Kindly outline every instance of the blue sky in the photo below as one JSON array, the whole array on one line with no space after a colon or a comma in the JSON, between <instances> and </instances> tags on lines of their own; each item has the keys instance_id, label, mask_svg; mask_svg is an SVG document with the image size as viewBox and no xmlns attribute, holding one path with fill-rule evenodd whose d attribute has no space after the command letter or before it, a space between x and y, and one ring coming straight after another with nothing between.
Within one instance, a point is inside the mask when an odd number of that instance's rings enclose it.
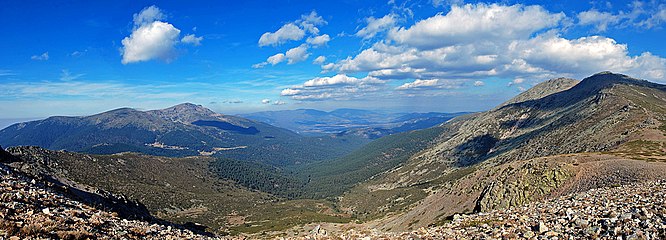
<instances>
[{"instance_id":1,"label":"blue sky","mask_svg":"<svg viewBox=\"0 0 666 240\"><path fill-rule=\"evenodd\" d=\"M666 1L503 1L499 2L434 0L414 1L389 1L110 1L3 1L0 5L0 32L4 33L0 47L0 119L43 117L53 115L86 115L121 107L155 109L186 102L201 104L221 113L230 113L305 108L328 110L339 108L356 108L401 111L475 111L486 110L540 82L555 77L583 78L599 71L610 70L661 83L666 83L666 50L663 45L666 35Z\"/></svg>"}]
</instances>

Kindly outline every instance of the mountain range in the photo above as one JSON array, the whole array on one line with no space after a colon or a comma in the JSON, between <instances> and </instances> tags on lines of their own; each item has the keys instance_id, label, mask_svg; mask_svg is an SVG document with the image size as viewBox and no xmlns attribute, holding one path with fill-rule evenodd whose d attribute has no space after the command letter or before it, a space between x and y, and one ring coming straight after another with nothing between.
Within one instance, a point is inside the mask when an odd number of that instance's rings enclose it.
<instances>
[{"instance_id":1,"label":"mountain range","mask_svg":"<svg viewBox=\"0 0 666 240\"><path fill-rule=\"evenodd\" d=\"M150 136L132 144L139 153L116 153L108 156L48 150L37 147L13 147L0 156L8 166L31 175L60 180L72 188L97 188L142 202L152 215L177 223L194 222L205 225L213 232L229 234L247 233L257 237L281 236L286 231L298 234L310 231L305 227L307 223L335 222L326 230L333 231L353 228L362 231L407 231L440 225L454 220L456 214L476 213L518 206L531 202L596 188L643 182L666 178L666 86L610 72L602 72L581 80L558 78L543 82L488 111L461 115L428 128L386 135L348 152L309 158L322 148L337 146L325 141L360 139L353 134L337 134L314 137L303 137L294 132L247 119L217 114L198 106L187 104L168 109L145 112L123 109L89 117L71 118L57 117L35 122L14 125L0 132L0 143L15 146L29 140L51 149L63 149L63 145L77 151L88 152L103 139L114 147L136 136ZM185 146L179 140L183 134L189 142L204 141L197 150L210 151L207 147L232 147L237 145L220 145L248 141L242 145L251 150L233 155L201 155L179 158L146 155L140 146L178 151L165 146ZM305 147L290 150L303 156L286 162L280 148L261 144L250 147L251 140L274 141L266 136L288 140L303 139ZM269 159L253 159L243 154L267 154ZM354 112L345 117L363 116L371 120L375 116ZM108 129L121 133L115 139ZM317 138L321 145L307 145ZM54 136L66 136L74 140L62 140Z\"/></svg>"},{"instance_id":2,"label":"mountain range","mask_svg":"<svg viewBox=\"0 0 666 240\"><path fill-rule=\"evenodd\" d=\"M178 157L202 155L209 155L258 162L276 166L318 161L344 155L369 141L365 139L351 136L329 136L305 137L291 131L260 122L230 115L219 114L199 105L187 103L159 110L141 111L129 108L122 108L86 117L67 117L57 116L41 120L14 124L0 131L0 145L7 147L11 146L32 145L55 150L64 150L97 154L110 154L124 152L137 152L154 155Z\"/></svg>"},{"instance_id":3,"label":"mountain range","mask_svg":"<svg viewBox=\"0 0 666 240\"><path fill-rule=\"evenodd\" d=\"M311 109L299 109L295 110L269 111L245 114L241 114L240 116L291 130L304 135L315 136L334 134L339 136L352 135L372 139L376 139L387 135L432 127L456 117L468 113L440 113L436 112L420 113L391 113L375 111L355 109L339 109L328 112Z\"/></svg>"}]
</instances>

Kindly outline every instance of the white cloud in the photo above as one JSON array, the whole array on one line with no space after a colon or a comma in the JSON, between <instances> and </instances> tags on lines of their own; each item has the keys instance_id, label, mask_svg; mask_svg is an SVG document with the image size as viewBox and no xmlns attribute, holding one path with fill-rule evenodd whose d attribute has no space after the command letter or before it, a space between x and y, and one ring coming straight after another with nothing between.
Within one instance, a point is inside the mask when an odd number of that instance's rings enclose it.
<instances>
[{"instance_id":1,"label":"white cloud","mask_svg":"<svg viewBox=\"0 0 666 240\"><path fill-rule=\"evenodd\" d=\"M418 79L413 82L410 83L406 83L396 88L398 90L404 90L416 88L432 87L437 85L438 84L438 80L434 79L435 80L422 80Z\"/></svg>"},{"instance_id":2,"label":"white cloud","mask_svg":"<svg viewBox=\"0 0 666 240\"><path fill-rule=\"evenodd\" d=\"M666 5L660 5L658 11L654 13L646 19L638 23L638 25L643 27L649 29L659 26L666 22Z\"/></svg>"},{"instance_id":3,"label":"white cloud","mask_svg":"<svg viewBox=\"0 0 666 240\"><path fill-rule=\"evenodd\" d=\"M251 67L256 69L263 68L269 63L265 62L260 62L262 63L253 64Z\"/></svg>"},{"instance_id":4,"label":"white cloud","mask_svg":"<svg viewBox=\"0 0 666 240\"><path fill-rule=\"evenodd\" d=\"M330 41L330 37L328 34L312 37L310 37L305 41L309 44L315 46L324 45L328 42Z\"/></svg>"},{"instance_id":5,"label":"white cloud","mask_svg":"<svg viewBox=\"0 0 666 240\"><path fill-rule=\"evenodd\" d=\"M181 39L181 42L194 45L194 46L198 46L201 45L201 41L203 40L203 37L201 36L198 37L193 34L188 34Z\"/></svg>"},{"instance_id":6,"label":"white cloud","mask_svg":"<svg viewBox=\"0 0 666 240\"><path fill-rule=\"evenodd\" d=\"M469 5L463 7L453 6L451 11L445 15L437 15L406 27L394 28L386 40L381 40L354 56L321 66L323 72L352 73L366 73L370 76L384 80L417 79L463 79L472 82L490 77L534 79L543 80L561 76L580 78L586 77L595 72L606 71L620 72L655 81L666 81L666 59L647 52L637 55L631 55L626 44L617 43L614 39L600 36L594 36L569 39L562 37L558 28L568 27L563 22L564 15L560 13L549 13L540 7L519 5L509 6L477 4ZM533 20L534 24L525 24Z\"/></svg>"},{"instance_id":7,"label":"white cloud","mask_svg":"<svg viewBox=\"0 0 666 240\"><path fill-rule=\"evenodd\" d=\"M418 22L411 27L394 29L389 32L389 37L398 43L423 49L432 49L464 43L495 41L506 41L521 38L526 38L538 31L549 28L556 27L566 16L562 13L552 14L540 6L528 6L518 5L506 6L495 4L488 5L480 3L475 5L469 4L462 6L455 6L445 15L437 15Z\"/></svg>"},{"instance_id":8,"label":"white cloud","mask_svg":"<svg viewBox=\"0 0 666 240\"><path fill-rule=\"evenodd\" d=\"M611 13L605 12L601 12L595 9L592 9L587 11L581 12L578 14L579 24L582 25L594 25L597 31L602 32L607 30L609 26L615 25L619 23L622 18L620 16L614 15Z\"/></svg>"},{"instance_id":9,"label":"white cloud","mask_svg":"<svg viewBox=\"0 0 666 240\"><path fill-rule=\"evenodd\" d=\"M308 50L308 46L304 44L303 44L299 46L288 50L285 54L285 56L287 59L288 64L292 64L306 60L309 56L310 54L306 51Z\"/></svg>"},{"instance_id":10,"label":"white cloud","mask_svg":"<svg viewBox=\"0 0 666 240\"><path fill-rule=\"evenodd\" d=\"M445 80L436 79L426 80L417 79L412 82L406 83L396 88L396 90L413 90L434 89L454 89L462 87L462 82L457 81Z\"/></svg>"},{"instance_id":11,"label":"white cloud","mask_svg":"<svg viewBox=\"0 0 666 240\"><path fill-rule=\"evenodd\" d=\"M326 61L326 57L324 56L319 56L313 60L313 64L322 64Z\"/></svg>"},{"instance_id":12,"label":"white cloud","mask_svg":"<svg viewBox=\"0 0 666 240\"><path fill-rule=\"evenodd\" d=\"M136 62L146 61L154 59L160 59L168 62L172 60L176 57L175 48L180 32L181 31L170 24L165 22L157 21L141 26L132 32L130 36L123 39L122 42L123 48L122 59L121 63L126 64Z\"/></svg>"},{"instance_id":13,"label":"white cloud","mask_svg":"<svg viewBox=\"0 0 666 240\"><path fill-rule=\"evenodd\" d=\"M298 20L295 22L301 26L301 27L307 31L312 34L317 35L319 34L319 29L316 27L319 26L326 25L327 23L323 18L316 13L316 11L312 11L310 14L306 15L302 15L300 20Z\"/></svg>"},{"instance_id":14,"label":"white cloud","mask_svg":"<svg viewBox=\"0 0 666 240\"><path fill-rule=\"evenodd\" d=\"M271 56L267 59L267 63L270 63L271 65L275 65L282 62L286 60L286 58L285 54L281 53L279 53L272 56Z\"/></svg>"},{"instance_id":15,"label":"white cloud","mask_svg":"<svg viewBox=\"0 0 666 240\"><path fill-rule=\"evenodd\" d=\"M395 26L398 17L394 14L388 14L381 18L369 17L365 19L367 25L363 28L358 31L355 35L364 39L372 38L379 33L387 30Z\"/></svg>"},{"instance_id":16,"label":"white cloud","mask_svg":"<svg viewBox=\"0 0 666 240\"><path fill-rule=\"evenodd\" d=\"M261 102L263 104L268 104L272 101L269 99L262 99Z\"/></svg>"},{"instance_id":17,"label":"white cloud","mask_svg":"<svg viewBox=\"0 0 666 240\"><path fill-rule=\"evenodd\" d=\"M517 84L521 84L526 81L525 80L524 78L515 78L515 79L511 81L508 85L509 86L511 86Z\"/></svg>"},{"instance_id":18,"label":"white cloud","mask_svg":"<svg viewBox=\"0 0 666 240\"><path fill-rule=\"evenodd\" d=\"M122 61L123 64L159 59L168 62L176 58L176 45L181 42L198 46L204 37L197 37L193 34L186 35L181 41L180 36L181 31L168 22L164 22L166 16L160 9L153 5L145 8L140 12L133 15L133 21L134 25L131 35L124 38L121 42L123 46L121 49Z\"/></svg>"},{"instance_id":19,"label":"white cloud","mask_svg":"<svg viewBox=\"0 0 666 240\"><path fill-rule=\"evenodd\" d=\"M267 58L265 62L255 64L251 67L256 68L262 68L269 64L273 65L273 66L286 61L288 64L292 64L306 60L310 55L307 51L309 47L305 44L301 44L300 46L290 49L285 53L278 53Z\"/></svg>"},{"instance_id":20,"label":"white cloud","mask_svg":"<svg viewBox=\"0 0 666 240\"><path fill-rule=\"evenodd\" d=\"M307 81L302 85L305 87L330 86L337 85L347 85L368 84L374 84L383 83L383 81L372 77L368 77L360 79L342 74L339 74L332 77L321 77L315 78Z\"/></svg>"},{"instance_id":21,"label":"white cloud","mask_svg":"<svg viewBox=\"0 0 666 240\"><path fill-rule=\"evenodd\" d=\"M333 99L356 98L364 96L365 94L377 91L381 89L386 82L370 76L362 78L358 78L341 74L330 77L318 77L307 81L302 84L288 88L283 89L281 92L281 96L288 96L295 100L314 100Z\"/></svg>"},{"instance_id":22,"label":"white cloud","mask_svg":"<svg viewBox=\"0 0 666 240\"><path fill-rule=\"evenodd\" d=\"M260 47L271 45L278 45L290 40L298 40L302 39L305 35L305 31L300 28L293 23L287 23L275 32L267 32L263 34L260 38L258 43Z\"/></svg>"},{"instance_id":23,"label":"white cloud","mask_svg":"<svg viewBox=\"0 0 666 240\"><path fill-rule=\"evenodd\" d=\"M297 95L303 91L296 89L286 88L281 91L281 95L284 96L292 96Z\"/></svg>"},{"instance_id":24,"label":"white cloud","mask_svg":"<svg viewBox=\"0 0 666 240\"><path fill-rule=\"evenodd\" d=\"M303 39L308 32L314 36L320 35L317 26L321 26L328 23L314 11L307 15L301 15L301 18L295 21L284 24L281 28L274 32L266 32L259 38L258 45L261 47L270 45L274 46L290 41L297 41ZM326 42L331 39L327 34L325 38L329 38ZM322 37L318 41L324 40ZM321 43L325 45L325 42Z\"/></svg>"},{"instance_id":25,"label":"white cloud","mask_svg":"<svg viewBox=\"0 0 666 240\"><path fill-rule=\"evenodd\" d=\"M477 87L480 87L485 85L486 84L482 81L476 80L478 81L476 81L472 84Z\"/></svg>"},{"instance_id":26,"label":"white cloud","mask_svg":"<svg viewBox=\"0 0 666 240\"><path fill-rule=\"evenodd\" d=\"M590 25L594 26L597 32L601 32L605 31L609 28L623 29L632 27L650 29L659 27L666 23L666 5L661 1L633 1L627 5L631 8L628 10L621 10L615 13L609 12L604 12L594 9L594 8L587 11L584 11L578 14L578 24L582 26L586 26Z\"/></svg>"},{"instance_id":27,"label":"white cloud","mask_svg":"<svg viewBox=\"0 0 666 240\"><path fill-rule=\"evenodd\" d=\"M166 19L166 15L165 14L161 12L161 10L154 5L153 5L143 9L142 11L133 15L133 18L134 26L140 26L147 25L153 22L158 21L164 20Z\"/></svg>"},{"instance_id":28,"label":"white cloud","mask_svg":"<svg viewBox=\"0 0 666 240\"><path fill-rule=\"evenodd\" d=\"M274 101L273 101L272 105L285 105L286 103L286 102L278 100Z\"/></svg>"},{"instance_id":29,"label":"white cloud","mask_svg":"<svg viewBox=\"0 0 666 240\"><path fill-rule=\"evenodd\" d=\"M33 60L40 61L45 61L49 59L49 53L47 52L45 52L40 55L35 55L31 56L32 61Z\"/></svg>"}]
</instances>

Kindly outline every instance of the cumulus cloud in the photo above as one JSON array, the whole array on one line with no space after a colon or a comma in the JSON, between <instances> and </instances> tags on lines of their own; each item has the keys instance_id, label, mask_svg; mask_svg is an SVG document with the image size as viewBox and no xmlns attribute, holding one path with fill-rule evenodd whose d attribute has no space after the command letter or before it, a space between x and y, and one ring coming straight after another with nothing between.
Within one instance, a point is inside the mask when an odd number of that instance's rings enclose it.
<instances>
[{"instance_id":1,"label":"cumulus cloud","mask_svg":"<svg viewBox=\"0 0 666 240\"><path fill-rule=\"evenodd\" d=\"M31 56L32 61L33 60L40 61L45 61L49 59L49 53L47 52L45 52L39 55L35 55Z\"/></svg>"},{"instance_id":2,"label":"cumulus cloud","mask_svg":"<svg viewBox=\"0 0 666 240\"><path fill-rule=\"evenodd\" d=\"M326 57L324 56L319 56L313 60L313 64L322 64L326 61Z\"/></svg>"},{"instance_id":3,"label":"cumulus cloud","mask_svg":"<svg viewBox=\"0 0 666 240\"><path fill-rule=\"evenodd\" d=\"M293 23L287 23L275 32L267 32L262 35L259 40L259 46L278 45L290 40L298 40L302 39L305 35L305 31L297 26Z\"/></svg>"},{"instance_id":4,"label":"cumulus cloud","mask_svg":"<svg viewBox=\"0 0 666 240\"><path fill-rule=\"evenodd\" d=\"M158 21L164 20L166 19L166 15L158 8L154 5L145 8L140 12L133 15L133 18L134 26L141 26L149 24L153 22Z\"/></svg>"},{"instance_id":5,"label":"cumulus cloud","mask_svg":"<svg viewBox=\"0 0 666 240\"><path fill-rule=\"evenodd\" d=\"M333 99L354 98L361 97L366 94L381 89L381 86L385 84L385 81L372 77L357 78L343 74L338 74L331 77L319 77L308 80L301 85L298 85L283 89L281 92L281 96L288 96L295 100L314 100Z\"/></svg>"},{"instance_id":6,"label":"cumulus cloud","mask_svg":"<svg viewBox=\"0 0 666 240\"><path fill-rule=\"evenodd\" d=\"M312 37L310 37L305 41L309 44L315 46L324 45L330 41L330 37L327 33L323 35Z\"/></svg>"},{"instance_id":7,"label":"cumulus cloud","mask_svg":"<svg viewBox=\"0 0 666 240\"><path fill-rule=\"evenodd\" d=\"M127 37L122 40L123 50L121 63L126 64L136 62L147 61L153 59L160 59L168 62L174 59L176 55L174 46L176 45L180 32L181 31L169 23L158 21L156 21L149 24L143 25L134 30L129 37Z\"/></svg>"},{"instance_id":8,"label":"cumulus cloud","mask_svg":"<svg viewBox=\"0 0 666 240\"><path fill-rule=\"evenodd\" d=\"M272 101L269 99L262 99L261 102L263 104L268 104Z\"/></svg>"},{"instance_id":9,"label":"cumulus cloud","mask_svg":"<svg viewBox=\"0 0 666 240\"><path fill-rule=\"evenodd\" d=\"M290 41L295 41L303 39L307 34L308 36L305 42L298 46L290 49L283 53L278 53L269 57L266 61L252 65L253 68L263 68L269 64L274 65L284 62L288 64L292 64L306 60L311 54L307 51L311 48L316 48L320 46L325 45L331 40L330 36L326 34L319 35L319 31L318 26L327 25L326 21L313 10L310 14L302 15L300 19L287 23L275 32L267 32L263 34L259 40L259 46L278 45Z\"/></svg>"},{"instance_id":10,"label":"cumulus cloud","mask_svg":"<svg viewBox=\"0 0 666 240\"><path fill-rule=\"evenodd\" d=\"M272 104L273 105L285 105L286 103L286 102L279 100L275 100L277 101L273 101Z\"/></svg>"},{"instance_id":11,"label":"cumulus cloud","mask_svg":"<svg viewBox=\"0 0 666 240\"><path fill-rule=\"evenodd\" d=\"M201 45L201 41L203 40L203 37L201 36L198 37L193 34L188 34L181 39L181 42L194 45L194 46L198 46Z\"/></svg>"},{"instance_id":12,"label":"cumulus cloud","mask_svg":"<svg viewBox=\"0 0 666 240\"><path fill-rule=\"evenodd\" d=\"M285 53L279 53L271 56L267 58L266 62L264 62L253 65L253 68L262 68L268 64L275 65L286 61L288 64L292 64L306 60L310 55L308 52L309 45L303 44L299 46L291 49L290 49Z\"/></svg>"},{"instance_id":13,"label":"cumulus cloud","mask_svg":"<svg viewBox=\"0 0 666 240\"><path fill-rule=\"evenodd\" d=\"M476 5L469 4L462 6L455 6L445 15L439 14L418 22L411 27L394 29L389 32L389 37L398 43L423 49L431 49L464 43L494 41L503 41L528 37L538 31L557 26L566 16L562 13L551 13L540 6L527 6L519 5L506 6L495 4L488 5L481 3Z\"/></svg>"},{"instance_id":14,"label":"cumulus cloud","mask_svg":"<svg viewBox=\"0 0 666 240\"><path fill-rule=\"evenodd\" d=\"M288 64L292 64L306 60L309 56L310 54L306 51L308 50L308 46L304 44L303 44L299 46L288 50L285 54Z\"/></svg>"},{"instance_id":15,"label":"cumulus cloud","mask_svg":"<svg viewBox=\"0 0 666 240\"><path fill-rule=\"evenodd\" d=\"M614 13L612 12L600 11L594 8L580 13L578 15L578 24L582 26L594 26L597 32L603 32L610 28L616 28L621 29L631 27L650 29L662 26L666 21L666 4L664 4L660 1L633 1L627 5L631 8L627 11L623 10Z\"/></svg>"},{"instance_id":16,"label":"cumulus cloud","mask_svg":"<svg viewBox=\"0 0 666 240\"><path fill-rule=\"evenodd\" d=\"M561 76L581 78L600 71L609 71L620 72L657 81L665 81L666 69L665 59L647 52L636 55L631 55L626 44L619 43L611 38L600 36L593 36L570 39L562 37L559 29L567 27L564 14L549 12L538 6L525 6L521 5L505 6L494 4L489 5L480 3L461 6L453 6L451 11L446 14L439 14L405 27L393 28L386 40L381 40L357 54L333 63L322 65L322 71L350 74L355 73L366 73L372 77L385 80L422 79L415 86L429 80L464 79L472 82L490 77L515 78L542 80Z\"/></svg>"},{"instance_id":17,"label":"cumulus cloud","mask_svg":"<svg viewBox=\"0 0 666 240\"><path fill-rule=\"evenodd\" d=\"M587 11L581 12L578 14L579 24L582 25L591 25L595 26L595 27L598 32L602 32L607 30L609 26L615 25L619 23L622 18L621 17L608 12L601 12L595 9L592 9Z\"/></svg>"},{"instance_id":18,"label":"cumulus cloud","mask_svg":"<svg viewBox=\"0 0 666 240\"><path fill-rule=\"evenodd\" d=\"M302 15L300 20L297 20L295 23L299 24L303 29L311 33L311 34L318 35L320 30L316 27L319 26L325 25L328 23L322 18L324 17L319 16L316 11L312 11L310 14L306 15Z\"/></svg>"},{"instance_id":19,"label":"cumulus cloud","mask_svg":"<svg viewBox=\"0 0 666 240\"><path fill-rule=\"evenodd\" d=\"M412 82L406 83L396 88L396 90L413 90L434 89L453 89L462 87L462 82L457 81L445 80L436 79L426 80L417 79Z\"/></svg>"},{"instance_id":20,"label":"cumulus cloud","mask_svg":"<svg viewBox=\"0 0 666 240\"><path fill-rule=\"evenodd\" d=\"M271 56L267 59L267 63L269 63L273 65L275 65L282 62L286 60L286 58L285 54L281 53L279 53L272 56Z\"/></svg>"},{"instance_id":21,"label":"cumulus cloud","mask_svg":"<svg viewBox=\"0 0 666 240\"><path fill-rule=\"evenodd\" d=\"M190 34L181 39L179 37L181 31L170 23L164 22L166 16L160 9L155 6L148 6L138 13L133 15L133 21L134 25L131 35L124 38L121 42L123 46L121 49L122 58L121 62L125 64L144 61L148 61L154 59L159 59L168 62L174 59L177 55L175 46L180 42L192 44L198 46L203 38Z\"/></svg>"},{"instance_id":22,"label":"cumulus cloud","mask_svg":"<svg viewBox=\"0 0 666 240\"><path fill-rule=\"evenodd\" d=\"M477 87L480 87L485 85L486 84L482 81L476 80L478 81L476 81L472 84Z\"/></svg>"},{"instance_id":23,"label":"cumulus cloud","mask_svg":"<svg viewBox=\"0 0 666 240\"><path fill-rule=\"evenodd\" d=\"M357 31L355 35L364 39L372 38L378 34L378 33L386 31L391 28L395 26L398 17L394 14L388 14L381 18L369 17L365 19L367 25L358 31Z\"/></svg>"},{"instance_id":24,"label":"cumulus cloud","mask_svg":"<svg viewBox=\"0 0 666 240\"><path fill-rule=\"evenodd\" d=\"M307 32L316 36L320 33L317 27L328 23L313 10L309 15L302 15L300 19L295 21L284 24L281 28L274 32L267 32L262 35L259 40L258 43L260 47L271 45L274 46L290 41L297 41L303 39ZM327 34L325 38L329 38ZM321 42L323 39L319 39Z\"/></svg>"}]
</instances>

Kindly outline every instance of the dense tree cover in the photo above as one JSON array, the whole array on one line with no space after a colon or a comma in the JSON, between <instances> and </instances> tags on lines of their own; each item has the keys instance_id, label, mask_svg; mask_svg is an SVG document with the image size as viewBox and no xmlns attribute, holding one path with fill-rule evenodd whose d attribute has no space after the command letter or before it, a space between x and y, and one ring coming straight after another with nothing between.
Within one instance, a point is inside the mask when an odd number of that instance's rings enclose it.
<instances>
[{"instance_id":1,"label":"dense tree cover","mask_svg":"<svg viewBox=\"0 0 666 240\"><path fill-rule=\"evenodd\" d=\"M304 188L304 183L294 176L292 172L287 172L279 168L259 163L220 158L216 161L210 164L210 170L222 178L232 180L246 187L264 192L270 193L275 195L292 199L301 196Z\"/></svg>"}]
</instances>

